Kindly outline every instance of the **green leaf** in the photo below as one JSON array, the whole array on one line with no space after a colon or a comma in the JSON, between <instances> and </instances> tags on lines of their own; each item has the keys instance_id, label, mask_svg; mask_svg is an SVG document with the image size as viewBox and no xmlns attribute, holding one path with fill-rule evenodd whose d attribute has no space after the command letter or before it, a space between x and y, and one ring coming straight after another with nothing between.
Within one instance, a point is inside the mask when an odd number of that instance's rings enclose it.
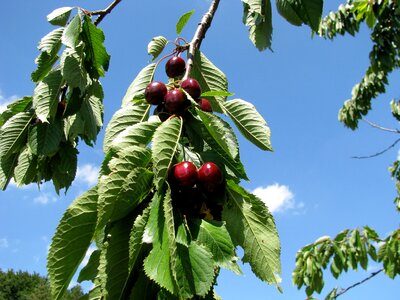
<instances>
[{"instance_id":1,"label":"green leaf","mask_svg":"<svg viewBox=\"0 0 400 300\"><path fill-rule=\"evenodd\" d=\"M111 144L110 149L116 151L116 152L121 151L125 148L132 146L145 146L149 144L157 127L162 123L158 121L150 122L146 121L148 122L143 122L139 123L129 126L124 130L117 135L113 140Z\"/></svg>"},{"instance_id":2,"label":"green leaf","mask_svg":"<svg viewBox=\"0 0 400 300\"><path fill-rule=\"evenodd\" d=\"M22 148L25 144L29 126L31 121L32 117L31 113L24 112L20 112L15 115L9 119L7 121L0 129L0 141L1 139L0 148L0 158L2 159L12 155L14 153L18 153Z\"/></svg>"},{"instance_id":3,"label":"green leaf","mask_svg":"<svg viewBox=\"0 0 400 300\"><path fill-rule=\"evenodd\" d=\"M203 92L201 95L201 97L210 97L221 96L226 97L235 95L233 94L235 93L231 93L226 91L206 91L208 92Z\"/></svg>"},{"instance_id":4,"label":"green leaf","mask_svg":"<svg viewBox=\"0 0 400 300\"><path fill-rule=\"evenodd\" d=\"M80 283L84 281L94 281L94 280L98 273L98 269L101 251L99 250L95 250L91 254L87 264L82 268L80 272L78 277L77 282Z\"/></svg>"},{"instance_id":5,"label":"green leaf","mask_svg":"<svg viewBox=\"0 0 400 300\"><path fill-rule=\"evenodd\" d=\"M270 0L242 0L244 7L244 12L243 21L246 26L249 27L249 37L252 42L257 49L261 51L271 47L272 33L272 18L271 5Z\"/></svg>"},{"instance_id":6,"label":"green leaf","mask_svg":"<svg viewBox=\"0 0 400 300\"><path fill-rule=\"evenodd\" d=\"M47 14L47 19L50 24L55 25L61 26L65 26L69 18L71 11L74 8L72 7L63 7L53 10L48 16Z\"/></svg>"},{"instance_id":7,"label":"green leaf","mask_svg":"<svg viewBox=\"0 0 400 300\"><path fill-rule=\"evenodd\" d=\"M150 42L147 47L148 54L152 56L152 59L153 61L161 54L168 42L168 41L165 37L161 36L156 36L158 37L154 37Z\"/></svg>"},{"instance_id":8,"label":"green leaf","mask_svg":"<svg viewBox=\"0 0 400 300\"><path fill-rule=\"evenodd\" d=\"M43 122L48 122L48 118L53 118L56 114L58 102L58 98L59 94L61 88L64 83L62 75L60 70L56 70L49 73L36 87L34 91L33 100L33 107L35 110L37 117Z\"/></svg>"},{"instance_id":9,"label":"green leaf","mask_svg":"<svg viewBox=\"0 0 400 300\"><path fill-rule=\"evenodd\" d=\"M228 82L226 77L224 73L213 64L204 54L199 51L195 52L193 67L190 76L196 79L199 83L201 87L203 93L210 91L224 91L228 92ZM222 105L225 100L226 100L226 96L216 96L209 98L213 109L213 111L221 113L223 112Z\"/></svg>"},{"instance_id":10,"label":"green leaf","mask_svg":"<svg viewBox=\"0 0 400 300\"><path fill-rule=\"evenodd\" d=\"M277 9L280 15L286 19L287 21L293 25L298 26L302 25L303 23L302 19L301 19L293 8L291 4L292 0L276 0L276 3Z\"/></svg>"},{"instance_id":11,"label":"green leaf","mask_svg":"<svg viewBox=\"0 0 400 300\"><path fill-rule=\"evenodd\" d=\"M153 167L155 178L154 178L156 187L159 189L162 185L167 176L170 167L174 158L179 142L182 132L183 120L179 117L176 117L169 119L163 123L156 130L153 137L152 142L153 163Z\"/></svg>"},{"instance_id":12,"label":"green leaf","mask_svg":"<svg viewBox=\"0 0 400 300\"><path fill-rule=\"evenodd\" d=\"M102 289L106 296L105 299L124 299L122 294L129 272L128 261L129 263L129 237L133 221L132 218L125 218L113 224L111 228L107 233L109 237L101 249L101 258L105 263L105 275L102 280Z\"/></svg>"},{"instance_id":13,"label":"green leaf","mask_svg":"<svg viewBox=\"0 0 400 300\"><path fill-rule=\"evenodd\" d=\"M31 73L31 77L32 81L37 82L43 80L43 78L47 76L48 74L52 69L53 65L57 62L59 56L55 55L51 55L46 52L41 52L41 54L36 58L35 63L38 65L36 70Z\"/></svg>"},{"instance_id":14,"label":"green leaf","mask_svg":"<svg viewBox=\"0 0 400 300\"><path fill-rule=\"evenodd\" d=\"M120 133L127 127L144 121L147 119L151 106L147 104L136 104L134 105L128 105L123 107L114 114L107 126L104 139L103 145L103 149L104 153L107 153L111 146L112 142L116 137Z\"/></svg>"},{"instance_id":15,"label":"green leaf","mask_svg":"<svg viewBox=\"0 0 400 300\"><path fill-rule=\"evenodd\" d=\"M68 189L72 183L75 178L77 170L77 162L78 150L70 143L61 143L58 152L51 159L50 164L52 172L52 181L57 193L58 193L60 189L64 188Z\"/></svg>"},{"instance_id":16,"label":"green leaf","mask_svg":"<svg viewBox=\"0 0 400 300\"><path fill-rule=\"evenodd\" d=\"M29 147L25 147L21 152L18 157L18 163L14 170L14 176L17 186L27 185L35 181L37 173L36 171L37 165L37 157L30 151Z\"/></svg>"},{"instance_id":17,"label":"green leaf","mask_svg":"<svg viewBox=\"0 0 400 300\"><path fill-rule=\"evenodd\" d=\"M153 173L144 168L133 166L130 164L125 164L126 167L130 166L130 169L122 169L120 168L108 176L102 176L99 181L98 186L99 199L98 228L100 228L108 222L112 222L122 218L128 214L141 202L145 199L152 189Z\"/></svg>"},{"instance_id":18,"label":"green leaf","mask_svg":"<svg viewBox=\"0 0 400 300\"><path fill-rule=\"evenodd\" d=\"M1 113L0 114L0 127L2 127L6 121L7 121L16 114L22 112L29 111L32 105L32 97L31 97L26 96L22 98L17 100L7 105L7 109Z\"/></svg>"},{"instance_id":19,"label":"green leaf","mask_svg":"<svg viewBox=\"0 0 400 300\"><path fill-rule=\"evenodd\" d=\"M8 157L0 157L0 189L5 190L7 187L13 175L14 169L17 163L18 158L18 154L14 154Z\"/></svg>"},{"instance_id":20,"label":"green leaf","mask_svg":"<svg viewBox=\"0 0 400 300\"><path fill-rule=\"evenodd\" d=\"M153 79L157 64L156 63L152 63L142 69L130 85L123 99L122 100L122 106L126 106L132 104L132 101L136 99L144 99L144 93L147 86Z\"/></svg>"},{"instance_id":21,"label":"green leaf","mask_svg":"<svg viewBox=\"0 0 400 300\"><path fill-rule=\"evenodd\" d=\"M246 191L232 181L227 181L227 190L229 202L225 206L223 212L223 218L226 222L226 226L234 243L241 246L244 250L243 262L249 262L254 274L262 280L266 282L278 285L281 279L278 274L281 272L280 261L280 243L274 220L272 216L261 200Z\"/></svg>"},{"instance_id":22,"label":"green leaf","mask_svg":"<svg viewBox=\"0 0 400 300\"><path fill-rule=\"evenodd\" d=\"M38 155L45 155L45 156L54 154L59 149L61 140L63 136L62 125L59 120L56 122L50 123L41 123L33 126L29 133L28 142L30 148L33 154Z\"/></svg>"},{"instance_id":23,"label":"green leaf","mask_svg":"<svg viewBox=\"0 0 400 300\"><path fill-rule=\"evenodd\" d=\"M209 221L197 219L193 219L189 224L192 234L193 238L198 242L207 248L212 253L214 262L218 264L218 266L223 267L232 271L238 274L242 273L239 266L236 264L237 258L235 254L235 248L233 244L230 236L224 224L220 222L214 221Z\"/></svg>"},{"instance_id":24,"label":"green leaf","mask_svg":"<svg viewBox=\"0 0 400 300\"><path fill-rule=\"evenodd\" d=\"M235 99L224 103L224 107L226 112L227 113L243 135L245 137L251 142L261 149L264 150L272 151L270 140L270 130L266 122L263 118L257 111L255 107L250 103L240 99Z\"/></svg>"},{"instance_id":25,"label":"green leaf","mask_svg":"<svg viewBox=\"0 0 400 300\"><path fill-rule=\"evenodd\" d=\"M157 298L157 294L159 291L159 287L152 281L146 276L144 272L140 272L138 276L137 280L132 288L132 289L129 300L135 300L139 299L144 300L152 300L156 299L159 300L161 299Z\"/></svg>"},{"instance_id":26,"label":"green leaf","mask_svg":"<svg viewBox=\"0 0 400 300\"><path fill-rule=\"evenodd\" d=\"M83 46L73 48L67 48L63 53L60 60L61 70L63 76L66 81L71 89L76 87L83 91L86 89L87 83L87 75L86 70L84 65L83 50Z\"/></svg>"},{"instance_id":27,"label":"green leaf","mask_svg":"<svg viewBox=\"0 0 400 300\"><path fill-rule=\"evenodd\" d=\"M205 112L201 110L197 110L197 112L207 130L212 137L219 146L231 159L235 160L239 160L239 146L235 135L230 125L217 116L211 113Z\"/></svg>"},{"instance_id":28,"label":"green leaf","mask_svg":"<svg viewBox=\"0 0 400 300\"><path fill-rule=\"evenodd\" d=\"M63 34L64 28L57 28L50 32L42 38L40 42L39 41L38 49L49 54L57 54L61 46L61 38Z\"/></svg>"},{"instance_id":29,"label":"green leaf","mask_svg":"<svg viewBox=\"0 0 400 300\"><path fill-rule=\"evenodd\" d=\"M61 40L64 45L70 48L74 48L76 45L78 41L81 31L82 24L81 19L81 17L78 13L65 28L64 32L63 32Z\"/></svg>"},{"instance_id":30,"label":"green leaf","mask_svg":"<svg viewBox=\"0 0 400 300\"><path fill-rule=\"evenodd\" d=\"M182 15L179 19L176 25L176 31L177 35L181 35L180 34L194 12L194 10L192 10Z\"/></svg>"},{"instance_id":31,"label":"green leaf","mask_svg":"<svg viewBox=\"0 0 400 300\"><path fill-rule=\"evenodd\" d=\"M76 199L70 206L64 214L53 237L48 256L47 264L49 279L51 286L52 299L63 299L63 295L69 284L80 263L84 257L89 246L93 238L97 216L97 189L93 188Z\"/></svg>"},{"instance_id":32,"label":"green leaf","mask_svg":"<svg viewBox=\"0 0 400 300\"><path fill-rule=\"evenodd\" d=\"M83 23L81 37L85 45L86 60L88 64L91 68L88 71L92 77L97 78L100 76L104 76L104 71L107 71L109 66L110 57L106 50L104 46L104 39L105 39L103 31L92 23L90 16L85 15L83 19Z\"/></svg>"},{"instance_id":33,"label":"green leaf","mask_svg":"<svg viewBox=\"0 0 400 300\"><path fill-rule=\"evenodd\" d=\"M102 101L104 96L102 87L99 81L93 81L90 85L86 90L86 94L80 110L78 114L80 118L84 121L84 134L88 140L87 142L92 141L96 141L98 133L103 124L103 112L104 110Z\"/></svg>"}]
</instances>

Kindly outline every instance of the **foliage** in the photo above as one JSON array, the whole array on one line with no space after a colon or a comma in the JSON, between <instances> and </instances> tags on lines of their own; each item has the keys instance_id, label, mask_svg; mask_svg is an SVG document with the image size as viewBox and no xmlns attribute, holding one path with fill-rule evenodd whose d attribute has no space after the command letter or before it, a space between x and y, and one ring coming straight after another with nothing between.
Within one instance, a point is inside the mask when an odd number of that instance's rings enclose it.
<instances>
[{"instance_id":1,"label":"foliage","mask_svg":"<svg viewBox=\"0 0 400 300\"><path fill-rule=\"evenodd\" d=\"M44 300L51 299L50 285L48 279L36 273L31 274L27 272L9 270L6 272L0 270L0 300ZM78 285L66 291L63 299L68 300L77 300L84 296L82 288Z\"/></svg>"}]
</instances>

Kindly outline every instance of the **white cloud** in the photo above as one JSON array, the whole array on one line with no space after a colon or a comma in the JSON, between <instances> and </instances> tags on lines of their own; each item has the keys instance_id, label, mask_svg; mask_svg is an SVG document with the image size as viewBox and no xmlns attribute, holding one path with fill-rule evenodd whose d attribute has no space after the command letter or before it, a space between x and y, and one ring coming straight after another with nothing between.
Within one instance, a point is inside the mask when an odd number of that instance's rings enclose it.
<instances>
[{"instance_id":1,"label":"white cloud","mask_svg":"<svg viewBox=\"0 0 400 300\"><path fill-rule=\"evenodd\" d=\"M12 102L14 100L18 98L18 96L14 95L9 97L5 97L2 91L0 89L0 113L1 113L5 110L6 110L8 104Z\"/></svg>"},{"instance_id":2,"label":"white cloud","mask_svg":"<svg viewBox=\"0 0 400 300\"><path fill-rule=\"evenodd\" d=\"M1 238L0 241L0 248L7 248L9 247L9 243L7 239L5 238Z\"/></svg>"},{"instance_id":3,"label":"white cloud","mask_svg":"<svg viewBox=\"0 0 400 300\"><path fill-rule=\"evenodd\" d=\"M50 202L56 202L57 198L53 196L49 193L47 193L41 192L41 194L33 199L35 204L36 203L39 204L44 205L48 204Z\"/></svg>"},{"instance_id":4,"label":"white cloud","mask_svg":"<svg viewBox=\"0 0 400 300\"><path fill-rule=\"evenodd\" d=\"M97 181L99 172L99 168L94 165L88 164L86 164L81 167L78 167L76 176L76 180L82 182L86 183L90 186L96 185Z\"/></svg>"},{"instance_id":5,"label":"white cloud","mask_svg":"<svg viewBox=\"0 0 400 300\"><path fill-rule=\"evenodd\" d=\"M264 187L258 187L252 192L257 196L264 202L272 213L277 212L281 212L292 209L301 209L304 207L304 203L301 202L296 204L293 193L290 190L288 186L282 185L277 183Z\"/></svg>"}]
</instances>

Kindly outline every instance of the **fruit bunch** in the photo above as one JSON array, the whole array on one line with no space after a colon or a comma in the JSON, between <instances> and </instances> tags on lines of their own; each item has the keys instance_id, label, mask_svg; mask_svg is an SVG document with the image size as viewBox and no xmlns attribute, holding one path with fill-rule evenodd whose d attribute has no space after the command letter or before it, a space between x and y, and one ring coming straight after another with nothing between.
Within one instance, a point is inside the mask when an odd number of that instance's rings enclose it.
<instances>
[{"instance_id":1,"label":"fruit bunch","mask_svg":"<svg viewBox=\"0 0 400 300\"><path fill-rule=\"evenodd\" d=\"M174 56L167 61L165 68L166 73L168 77L174 79L179 78L171 84L167 85L159 81L153 81L146 86L145 93L146 102L152 105L157 105L154 114L158 115L163 122L165 120L170 116L174 114L182 114L191 104L190 100L187 98L186 93L194 100L195 100L203 111L212 112L212 108L210 102L204 98L200 98L201 94L201 89L198 81L192 78L188 78L183 80L179 80L184 74L186 69L186 63L180 56Z\"/></svg>"},{"instance_id":2,"label":"fruit bunch","mask_svg":"<svg viewBox=\"0 0 400 300\"><path fill-rule=\"evenodd\" d=\"M196 166L191 161L184 161L174 165L170 170L169 175L169 183L171 187L174 206L180 209L183 215L191 217L200 217L206 219L212 219L221 220L221 215L223 202L224 178L222 171L214 162L206 162L197 170Z\"/></svg>"}]
</instances>

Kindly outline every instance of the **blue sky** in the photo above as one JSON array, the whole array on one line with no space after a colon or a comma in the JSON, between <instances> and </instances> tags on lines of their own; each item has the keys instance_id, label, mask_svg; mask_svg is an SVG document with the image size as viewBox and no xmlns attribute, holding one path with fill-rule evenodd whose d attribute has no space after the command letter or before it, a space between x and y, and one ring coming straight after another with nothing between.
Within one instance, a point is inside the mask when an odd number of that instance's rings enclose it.
<instances>
[{"instance_id":1,"label":"blue sky","mask_svg":"<svg viewBox=\"0 0 400 300\"><path fill-rule=\"evenodd\" d=\"M341 230L369 224L383 236L398 226L398 216L394 208L395 187L387 168L398 157L398 147L374 159L356 160L352 156L371 155L389 146L398 136L374 129L361 121L359 130L352 132L337 121L337 114L344 100L349 99L352 86L360 80L368 65L368 56L371 46L368 29L363 27L357 38L340 37L333 42L311 36L309 28L292 26L274 12L273 51L258 52L249 41L246 28L242 23L242 6L239 0L222 1L212 26L202 44L202 51L228 76L229 88L238 97L253 103L271 126L274 153L263 152L239 136L241 156L251 181L242 184L267 201L275 217L282 244L283 296L274 288L256 279L248 266L244 266L245 275L239 276L223 271L219 277L217 291L225 299L305 299L305 291L299 291L292 285L291 278L296 250L324 235L333 236ZM39 189L35 185L19 189L12 185L4 192L0 192L0 268L33 271L46 274L46 256L51 237L63 212L75 197L94 184L102 157L103 130L94 149L81 144L77 179L66 195L57 196L51 184L45 184ZM190 41L197 24L210 2L206 0L187 1L171 0L167 1L124 1L100 24L106 35L106 46L111 56L110 70L102 81L105 92L105 125L120 106L123 95L138 71L148 63L147 44L154 36L161 35L175 39L175 24L180 15L192 9L196 11L182 35ZM104 0L58 1L51 0L33 1L14 0L4 2L0 28L2 43L0 50L0 107L16 97L32 94L34 87L29 75L35 67L34 60L38 53L36 46L41 37L53 28L46 22L46 15L58 6L79 5L90 10L105 8L109 2ZM376 279L344 295L340 299L398 299L399 279L393 281L380 274ZM399 77L391 76L387 94L373 101L373 110L366 118L383 126L394 128L398 125L390 115L389 101L398 96ZM335 286L345 287L367 276L364 271L348 273L336 282L327 273L325 294ZM337 8L341 1L326 1L324 11ZM161 71L156 77L163 79ZM377 269L372 263L370 271Z\"/></svg>"}]
</instances>

